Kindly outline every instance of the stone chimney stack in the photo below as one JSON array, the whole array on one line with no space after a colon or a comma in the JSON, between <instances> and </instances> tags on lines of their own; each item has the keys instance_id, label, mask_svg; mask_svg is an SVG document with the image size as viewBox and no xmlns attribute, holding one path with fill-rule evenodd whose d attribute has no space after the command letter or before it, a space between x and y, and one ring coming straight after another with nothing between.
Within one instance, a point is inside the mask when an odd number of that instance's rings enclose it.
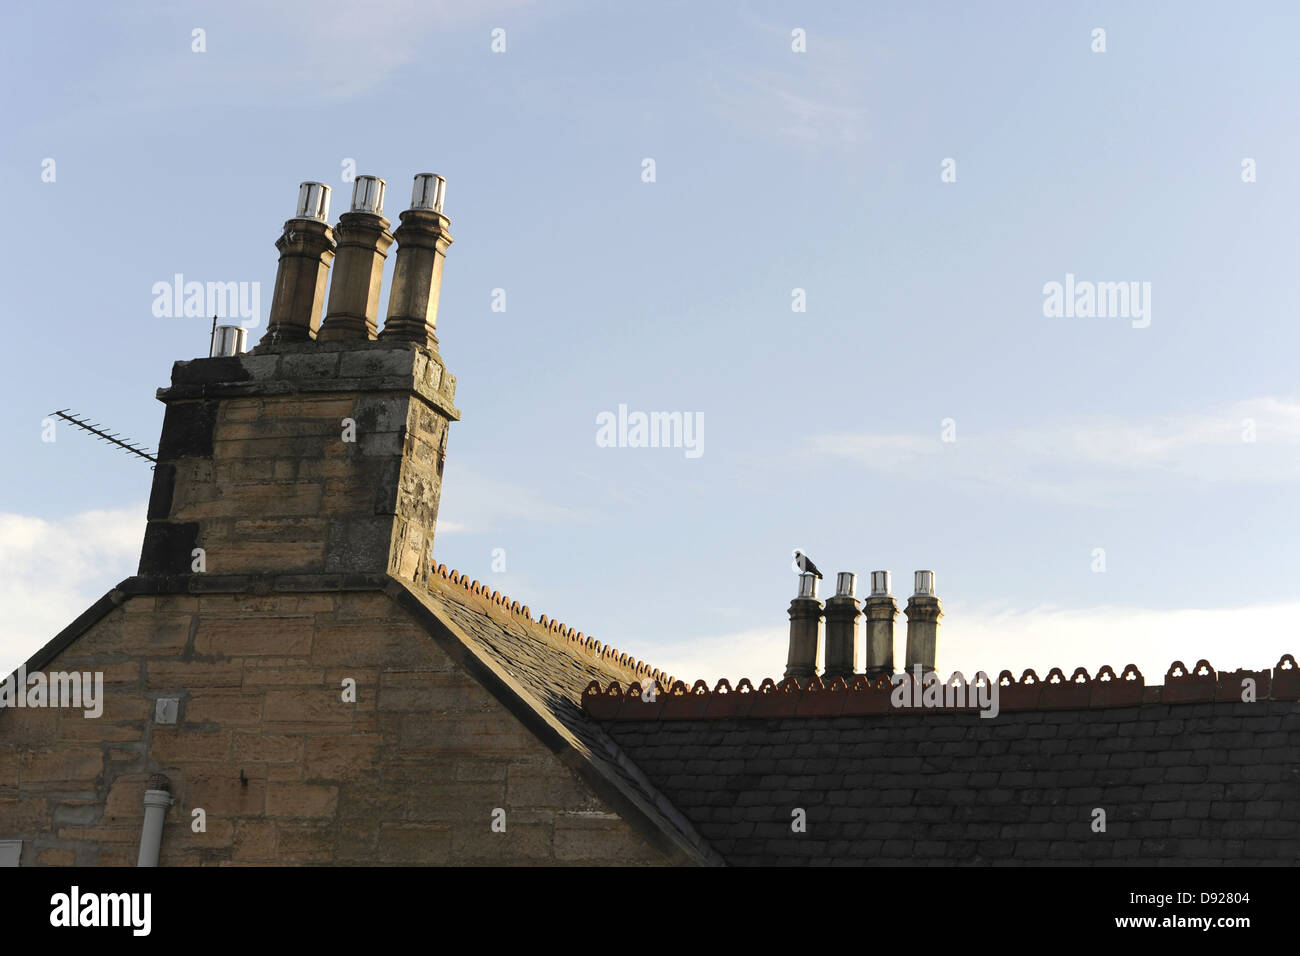
<instances>
[{"instance_id":1,"label":"stone chimney stack","mask_svg":"<svg viewBox=\"0 0 1300 956\"><path fill-rule=\"evenodd\" d=\"M437 342L435 330L445 254L453 240L449 232L449 221L442 211L446 180L436 174L422 173L415 177L411 208L401 213L401 224L395 232L398 248L387 316L382 334L385 339L414 342L436 350Z\"/></svg>"},{"instance_id":2,"label":"stone chimney stack","mask_svg":"<svg viewBox=\"0 0 1300 956\"><path fill-rule=\"evenodd\" d=\"M315 338L320 324L330 263L335 255L334 235L328 224L331 191L329 186L314 181L300 184L296 216L285 223L282 236L276 243L280 256L267 330L262 342L300 342Z\"/></svg>"},{"instance_id":3,"label":"stone chimney stack","mask_svg":"<svg viewBox=\"0 0 1300 956\"><path fill-rule=\"evenodd\" d=\"M865 632L865 675L871 680L894 674L894 630L898 609L896 601L890 593L890 571L873 571L871 575L871 593L864 605L866 619Z\"/></svg>"},{"instance_id":4,"label":"stone chimney stack","mask_svg":"<svg viewBox=\"0 0 1300 956\"><path fill-rule=\"evenodd\" d=\"M341 216L335 231L337 251L329 293L328 312L318 337L321 342L376 340L378 332L378 311L385 259L395 237L388 231L389 221L382 216L386 181L374 176L357 176L354 182L351 210Z\"/></svg>"},{"instance_id":5,"label":"stone chimney stack","mask_svg":"<svg viewBox=\"0 0 1300 956\"><path fill-rule=\"evenodd\" d=\"M174 363L171 384L157 393L166 407L139 569L140 576L170 579L167 586L201 591L212 577L258 578L266 588L298 588L312 576L329 575L329 588L391 576L419 583L429 574L449 424L461 417L454 405L456 382L438 353L415 341L374 340L374 320L385 250L392 239L380 214L382 179L359 178L353 212L343 215L326 320L314 341L311 328L330 244L322 188L305 190L318 218L300 216L286 224L274 317L280 336L267 335L253 351ZM310 240L316 259L294 253Z\"/></svg>"},{"instance_id":6,"label":"stone chimney stack","mask_svg":"<svg viewBox=\"0 0 1300 956\"><path fill-rule=\"evenodd\" d=\"M839 676L850 682L857 672L857 653L856 642L858 625L862 615L855 595L857 574L841 571L837 576L837 589L835 595L825 602L825 619L826 645L823 681Z\"/></svg>"},{"instance_id":7,"label":"stone chimney stack","mask_svg":"<svg viewBox=\"0 0 1300 956\"><path fill-rule=\"evenodd\" d=\"M790 637L788 661L784 676L788 678L795 678L802 686L816 675L816 662L819 645L823 608L817 594L818 587L816 574L803 573L799 575L799 595L792 601L789 609L790 625Z\"/></svg>"},{"instance_id":8,"label":"stone chimney stack","mask_svg":"<svg viewBox=\"0 0 1300 956\"><path fill-rule=\"evenodd\" d=\"M908 600L905 611L907 618L907 636L905 669L910 672L918 664L925 674L935 669L939 621L943 615L941 603L935 594L935 583L933 571L915 571L915 593Z\"/></svg>"}]
</instances>

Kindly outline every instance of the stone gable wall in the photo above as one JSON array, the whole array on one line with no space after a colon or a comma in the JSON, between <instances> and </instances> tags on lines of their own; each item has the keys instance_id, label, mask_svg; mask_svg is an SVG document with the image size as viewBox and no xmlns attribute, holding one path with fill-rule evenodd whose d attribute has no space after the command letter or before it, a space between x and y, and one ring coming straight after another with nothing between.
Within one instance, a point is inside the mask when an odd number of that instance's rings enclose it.
<instances>
[{"instance_id":1,"label":"stone gable wall","mask_svg":"<svg viewBox=\"0 0 1300 956\"><path fill-rule=\"evenodd\" d=\"M43 671L103 671L106 700L102 716L91 720L75 709L0 709L0 839L22 839L22 865L136 865L143 815L142 794L154 772L168 776L176 802L167 813L160 866L267 864L659 864L665 859L475 680L458 667L402 609L378 591L257 595L132 596L51 660ZM179 722L171 727L154 722L154 701L165 696L181 698ZM357 703L341 701L344 677L357 681ZM206 833L191 832L193 809L206 812ZM506 832L491 832L492 811L505 809Z\"/></svg>"}]
</instances>

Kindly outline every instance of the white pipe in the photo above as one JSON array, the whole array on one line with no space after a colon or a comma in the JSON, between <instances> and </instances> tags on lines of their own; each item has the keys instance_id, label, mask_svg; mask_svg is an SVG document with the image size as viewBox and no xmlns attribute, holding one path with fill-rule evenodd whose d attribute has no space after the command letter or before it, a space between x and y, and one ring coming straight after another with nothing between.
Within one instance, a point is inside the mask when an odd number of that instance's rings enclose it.
<instances>
[{"instance_id":1,"label":"white pipe","mask_svg":"<svg viewBox=\"0 0 1300 956\"><path fill-rule=\"evenodd\" d=\"M161 847L163 824L167 810L173 803L172 797L166 790L145 790L143 800L145 811L137 867L157 867Z\"/></svg>"}]
</instances>

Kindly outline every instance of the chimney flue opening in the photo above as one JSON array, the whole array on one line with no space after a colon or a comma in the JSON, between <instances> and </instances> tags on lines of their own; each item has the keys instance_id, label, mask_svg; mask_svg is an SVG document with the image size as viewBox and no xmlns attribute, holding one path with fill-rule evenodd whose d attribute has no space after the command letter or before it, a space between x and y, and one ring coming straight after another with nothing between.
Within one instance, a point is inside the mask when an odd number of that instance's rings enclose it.
<instances>
[{"instance_id":1,"label":"chimney flue opening","mask_svg":"<svg viewBox=\"0 0 1300 956\"><path fill-rule=\"evenodd\" d=\"M890 571L873 571L871 574L871 592L872 596L890 596L891 576Z\"/></svg>"},{"instance_id":2,"label":"chimney flue opening","mask_svg":"<svg viewBox=\"0 0 1300 956\"><path fill-rule=\"evenodd\" d=\"M295 218L316 220L324 223L328 223L331 192L331 187L320 182L302 182L300 186Z\"/></svg>"},{"instance_id":3,"label":"chimney flue opening","mask_svg":"<svg viewBox=\"0 0 1300 956\"><path fill-rule=\"evenodd\" d=\"M914 596L935 596L935 587L934 572L927 570L919 570L915 572L915 577Z\"/></svg>"},{"instance_id":4,"label":"chimney flue opening","mask_svg":"<svg viewBox=\"0 0 1300 956\"><path fill-rule=\"evenodd\" d=\"M841 597L855 597L857 577L856 573L850 572L839 572L837 575L836 596Z\"/></svg>"},{"instance_id":5,"label":"chimney flue opening","mask_svg":"<svg viewBox=\"0 0 1300 956\"><path fill-rule=\"evenodd\" d=\"M350 212L367 213L382 216L386 183L384 179L372 176L359 176L355 178Z\"/></svg>"},{"instance_id":6,"label":"chimney flue opening","mask_svg":"<svg viewBox=\"0 0 1300 956\"><path fill-rule=\"evenodd\" d=\"M411 203L411 209L419 209L428 210L441 214L443 210L446 182L445 178L437 174L429 173L422 173L415 176Z\"/></svg>"},{"instance_id":7,"label":"chimney flue opening","mask_svg":"<svg viewBox=\"0 0 1300 956\"><path fill-rule=\"evenodd\" d=\"M799 574L799 580L798 597L802 599L811 599L816 600L818 597L818 579L815 574L808 572Z\"/></svg>"}]
</instances>

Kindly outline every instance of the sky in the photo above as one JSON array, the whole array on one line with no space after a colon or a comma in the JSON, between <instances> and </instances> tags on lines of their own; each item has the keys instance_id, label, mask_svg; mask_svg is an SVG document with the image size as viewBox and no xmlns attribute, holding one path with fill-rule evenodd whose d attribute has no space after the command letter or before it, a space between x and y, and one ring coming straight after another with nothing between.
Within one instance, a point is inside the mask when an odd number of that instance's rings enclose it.
<instances>
[{"instance_id":1,"label":"sky","mask_svg":"<svg viewBox=\"0 0 1300 956\"><path fill-rule=\"evenodd\" d=\"M937 661L944 673L1136 665L1156 684L1174 660L1260 670L1299 650L1300 525L1293 502L1300 471L1295 262L1300 159L1294 43L1300 12L1292 3L799 3L396 2L53 3L0 12L1 170L15 227L0 230L0 316L10 348L0 388L0 669L16 666L137 566L151 473L146 463L64 426L42 441L49 412L68 407L156 448L171 363L207 355L210 319L155 315L155 282L258 282L261 314L246 321L253 343L265 329L281 228L305 179L333 186L332 220L348 206L348 169L388 180L387 216L395 222L417 172L445 175L452 235L437 321L441 354L459 381L434 556L530 606L680 677L781 676L796 547L826 572L890 570L901 607L916 569L932 569L945 611ZM697 429L694 449L600 441L598 420L626 412L681 412ZM1073 292L1110 282L1109 310L1051 308L1052 282Z\"/></svg>"}]
</instances>

